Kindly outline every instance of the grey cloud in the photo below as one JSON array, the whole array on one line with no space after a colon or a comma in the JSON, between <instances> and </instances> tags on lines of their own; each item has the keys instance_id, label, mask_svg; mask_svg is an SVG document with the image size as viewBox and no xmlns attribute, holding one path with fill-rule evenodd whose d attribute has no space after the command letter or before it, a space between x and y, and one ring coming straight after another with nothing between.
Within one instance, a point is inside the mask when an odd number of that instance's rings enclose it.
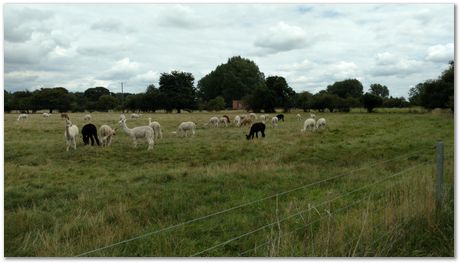
<instances>
[{"instance_id":1,"label":"grey cloud","mask_svg":"<svg viewBox=\"0 0 460 263\"><path fill-rule=\"evenodd\" d=\"M91 29L96 30L98 30L108 32L120 32L122 28L122 24L119 20L115 19L104 19L106 20L101 20L91 25Z\"/></svg>"}]
</instances>

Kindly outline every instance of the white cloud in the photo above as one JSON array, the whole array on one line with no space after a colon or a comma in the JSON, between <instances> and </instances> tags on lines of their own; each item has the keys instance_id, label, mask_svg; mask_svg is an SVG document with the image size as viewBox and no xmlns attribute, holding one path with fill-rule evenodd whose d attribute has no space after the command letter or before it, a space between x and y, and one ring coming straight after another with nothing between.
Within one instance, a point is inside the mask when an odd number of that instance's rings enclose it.
<instances>
[{"instance_id":1,"label":"white cloud","mask_svg":"<svg viewBox=\"0 0 460 263\"><path fill-rule=\"evenodd\" d=\"M103 31L108 32L118 32L121 30L122 26L122 22L116 19L110 18L108 19L100 20L95 23L94 22L91 26L91 29Z\"/></svg>"},{"instance_id":2,"label":"white cloud","mask_svg":"<svg viewBox=\"0 0 460 263\"><path fill-rule=\"evenodd\" d=\"M454 59L454 44L452 43L447 43L449 44L441 45L437 45L429 47L428 52L428 53L425 59L434 62L439 62L446 63L449 61Z\"/></svg>"},{"instance_id":3,"label":"white cloud","mask_svg":"<svg viewBox=\"0 0 460 263\"><path fill-rule=\"evenodd\" d=\"M337 63L332 65L328 70L333 77L338 80L340 80L350 78L358 78L358 67L354 62L340 61Z\"/></svg>"},{"instance_id":4,"label":"white cloud","mask_svg":"<svg viewBox=\"0 0 460 263\"><path fill-rule=\"evenodd\" d=\"M394 54L387 52L383 53L380 53L376 55L373 67L369 71L372 76L389 76L404 77L411 74L418 72L423 68L423 62L417 60L400 57Z\"/></svg>"},{"instance_id":5,"label":"white cloud","mask_svg":"<svg viewBox=\"0 0 460 263\"><path fill-rule=\"evenodd\" d=\"M138 72L140 68L140 64L136 62L132 62L129 58L124 58L120 60L115 62L110 69L105 72L105 73L101 75L100 79L109 80L124 80L129 79L137 75Z\"/></svg>"},{"instance_id":6,"label":"white cloud","mask_svg":"<svg viewBox=\"0 0 460 263\"><path fill-rule=\"evenodd\" d=\"M275 26L269 28L267 32L258 37L254 43L255 47L260 47L266 49L270 53L274 53L296 49L305 48L308 43L307 39L307 35L303 29L297 26L290 25L283 21L279 21Z\"/></svg>"}]
</instances>

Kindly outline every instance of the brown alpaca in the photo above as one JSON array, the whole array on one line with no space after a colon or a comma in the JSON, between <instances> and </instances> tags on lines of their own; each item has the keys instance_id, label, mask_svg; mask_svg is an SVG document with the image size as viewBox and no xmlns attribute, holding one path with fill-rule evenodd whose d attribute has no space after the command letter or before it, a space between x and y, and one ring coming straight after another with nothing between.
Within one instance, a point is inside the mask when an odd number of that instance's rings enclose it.
<instances>
[{"instance_id":1,"label":"brown alpaca","mask_svg":"<svg viewBox=\"0 0 460 263\"><path fill-rule=\"evenodd\" d=\"M245 118L241 121L240 126L251 125L252 123L252 119L250 118Z\"/></svg>"},{"instance_id":2,"label":"brown alpaca","mask_svg":"<svg viewBox=\"0 0 460 263\"><path fill-rule=\"evenodd\" d=\"M67 113L61 113L61 119L65 119L69 120L70 119Z\"/></svg>"}]
</instances>

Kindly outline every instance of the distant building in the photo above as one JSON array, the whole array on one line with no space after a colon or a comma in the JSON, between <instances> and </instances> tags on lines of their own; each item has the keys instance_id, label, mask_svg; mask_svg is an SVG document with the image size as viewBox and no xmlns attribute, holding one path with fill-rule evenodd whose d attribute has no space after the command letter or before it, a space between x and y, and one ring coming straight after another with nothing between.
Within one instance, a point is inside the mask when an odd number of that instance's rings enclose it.
<instances>
[{"instance_id":1,"label":"distant building","mask_svg":"<svg viewBox=\"0 0 460 263\"><path fill-rule=\"evenodd\" d=\"M233 100L232 103L232 109L235 110L240 110L245 109L245 106L241 100Z\"/></svg>"}]
</instances>

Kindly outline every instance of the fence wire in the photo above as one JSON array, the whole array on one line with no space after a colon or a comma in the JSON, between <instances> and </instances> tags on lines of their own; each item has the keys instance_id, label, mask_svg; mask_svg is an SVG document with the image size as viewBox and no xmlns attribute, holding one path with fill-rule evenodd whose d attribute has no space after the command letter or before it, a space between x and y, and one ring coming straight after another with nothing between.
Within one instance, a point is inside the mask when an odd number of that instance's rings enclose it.
<instances>
[{"instance_id":1,"label":"fence wire","mask_svg":"<svg viewBox=\"0 0 460 263\"><path fill-rule=\"evenodd\" d=\"M253 230L220 243L213 246L191 255L191 257L197 256L214 249L225 245L246 236L253 234L262 230L266 228L287 220L303 213L310 211L313 208L309 208L290 215L274 222L265 225ZM320 203L314 207L319 207L326 204L331 203L331 202L344 197L373 185L377 184L404 173L413 170L429 162L424 162L417 165L412 166L409 168L394 174L390 176L386 176L386 177L382 179L366 185L349 192L339 195L333 198Z\"/></svg>"},{"instance_id":2,"label":"fence wire","mask_svg":"<svg viewBox=\"0 0 460 263\"><path fill-rule=\"evenodd\" d=\"M245 207L267 200L278 197L303 189L313 186L318 185L322 183L354 174L355 172L365 170L375 166L383 164L400 159L414 155L418 153L428 150L424 148L413 152L400 155L399 156L382 161L375 162L369 165L359 168L321 180L310 183L278 193L248 202L226 209L213 213L186 221L160 229L149 232L127 239L114 243L98 248L76 255L76 257L80 257L85 256L104 250L118 246L124 244L163 232L167 231L199 221L203 220L232 211L238 209ZM429 149L433 149L430 146Z\"/></svg>"}]
</instances>

